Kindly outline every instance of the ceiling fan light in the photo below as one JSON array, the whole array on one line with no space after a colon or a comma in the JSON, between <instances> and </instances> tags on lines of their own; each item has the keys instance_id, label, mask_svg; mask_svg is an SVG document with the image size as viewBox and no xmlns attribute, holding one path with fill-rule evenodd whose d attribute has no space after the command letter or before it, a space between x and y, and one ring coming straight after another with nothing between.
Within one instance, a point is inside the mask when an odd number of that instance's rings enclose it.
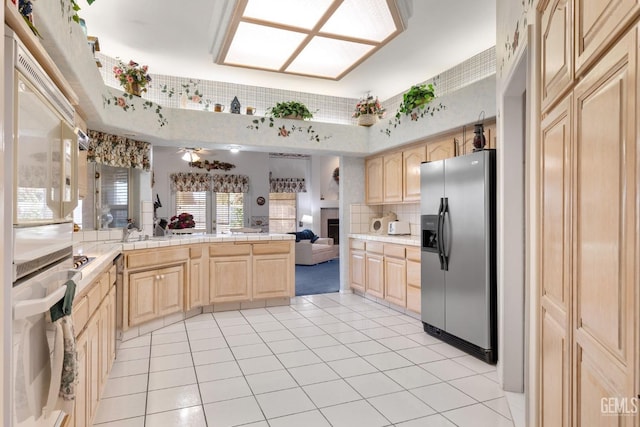
<instances>
[{"instance_id":1,"label":"ceiling fan light","mask_svg":"<svg viewBox=\"0 0 640 427\"><path fill-rule=\"evenodd\" d=\"M191 151L186 151L182 157L182 160L189 162L194 162L200 160L200 157L195 153Z\"/></svg>"}]
</instances>

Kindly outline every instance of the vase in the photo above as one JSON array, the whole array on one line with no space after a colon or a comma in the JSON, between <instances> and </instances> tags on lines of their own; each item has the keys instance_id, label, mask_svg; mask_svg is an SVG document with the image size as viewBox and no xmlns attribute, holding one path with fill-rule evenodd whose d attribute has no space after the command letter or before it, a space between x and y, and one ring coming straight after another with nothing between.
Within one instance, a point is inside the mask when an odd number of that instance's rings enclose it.
<instances>
[{"instance_id":1,"label":"vase","mask_svg":"<svg viewBox=\"0 0 640 427\"><path fill-rule=\"evenodd\" d=\"M140 86L137 82L130 82L132 83L127 82L125 86L125 92L132 95L140 97L142 92L142 88Z\"/></svg>"},{"instance_id":2,"label":"vase","mask_svg":"<svg viewBox=\"0 0 640 427\"><path fill-rule=\"evenodd\" d=\"M378 122L378 116L374 114L361 114L357 119L357 124L360 126L371 126Z\"/></svg>"}]
</instances>

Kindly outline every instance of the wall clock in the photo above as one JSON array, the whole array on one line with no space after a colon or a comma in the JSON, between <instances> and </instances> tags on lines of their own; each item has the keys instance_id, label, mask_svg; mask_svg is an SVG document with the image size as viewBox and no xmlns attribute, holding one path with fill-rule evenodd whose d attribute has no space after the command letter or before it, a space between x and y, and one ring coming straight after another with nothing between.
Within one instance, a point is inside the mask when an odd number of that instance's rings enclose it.
<instances>
[{"instance_id":1,"label":"wall clock","mask_svg":"<svg viewBox=\"0 0 640 427\"><path fill-rule=\"evenodd\" d=\"M256 199L256 203L261 206L265 204L266 201L264 197L260 196Z\"/></svg>"}]
</instances>

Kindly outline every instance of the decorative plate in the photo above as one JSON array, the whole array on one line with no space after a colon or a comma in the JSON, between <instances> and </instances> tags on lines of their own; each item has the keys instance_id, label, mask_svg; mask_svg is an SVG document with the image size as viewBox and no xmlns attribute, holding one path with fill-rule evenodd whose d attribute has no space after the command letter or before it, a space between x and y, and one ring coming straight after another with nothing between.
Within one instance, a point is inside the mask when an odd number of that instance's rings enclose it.
<instances>
[{"instance_id":1,"label":"decorative plate","mask_svg":"<svg viewBox=\"0 0 640 427\"><path fill-rule=\"evenodd\" d=\"M256 203L261 206L265 204L266 201L264 197L260 196L256 199Z\"/></svg>"}]
</instances>

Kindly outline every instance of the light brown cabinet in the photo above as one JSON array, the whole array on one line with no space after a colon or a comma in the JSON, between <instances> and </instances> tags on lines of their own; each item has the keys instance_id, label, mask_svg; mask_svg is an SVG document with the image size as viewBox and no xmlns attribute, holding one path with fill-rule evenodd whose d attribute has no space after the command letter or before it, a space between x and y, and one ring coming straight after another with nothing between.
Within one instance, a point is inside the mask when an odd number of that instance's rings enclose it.
<instances>
[{"instance_id":1,"label":"light brown cabinet","mask_svg":"<svg viewBox=\"0 0 640 427\"><path fill-rule=\"evenodd\" d=\"M453 136L434 141L428 143L426 147L427 161L435 161L455 157L456 153L455 144L455 138Z\"/></svg>"},{"instance_id":2,"label":"light brown cabinet","mask_svg":"<svg viewBox=\"0 0 640 427\"><path fill-rule=\"evenodd\" d=\"M365 265L365 244L362 240L350 239L350 261L349 265L350 283L351 288L357 291L364 293L365 291L366 276Z\"/></svg>"},{"instance_id":3,"label":"light brown cabinet","mask_svg":"<svg viewBox=\"0 0 640 427\"><path fill-rule=\"evenodd\" d=\"M257 242L211 245L209 249L209 290L211 303L248 301L254 299L262 299L288 297L293 295L295 286L294 279L294 250L292 241L272 242Z\"/></svg>"},{"instance_id":4,"label":"light brown cabinet","mask_svg":"<svg viewBox=\"0 0 640 427\"><path fill-rule=\"evenodd\" d=\"M397 152L383 156L383 201L386 203L393 203L402 202L403 198L403 152Z\"/></svg>"},{"instance_id":5,"label":"light brown cabinet","mask_svg":"<svg viewBox=\"0 0 640 427\"><path fill-rule=\"evenodd\" d=\"M134 326L156 318L183 310L184 268L183 264L166 268L143 271L129 274L129 325Z\"/></svg>"},{"instance_id":6,"label":"light brown cabinet","mask_svg":"<svg viewBox=\"0 0 640 427\"><path fill-rule=\"evenodd\" d=\"M637 133L638 117L638 28L636 23L625 34L625 23L638 18L638 1L624 0L616 2L594 2L576 0L567 2L548 2L542 12L544 26L540 35L544 55L551 56L548 37L550 27L570 25L570 31L561 30L572 38L576 70L566 92L550 84L541 88L543 98L559 101L545 103L540 132L539 217L540 266L539 285L539 353L540 389L538 413L541 426L604 425L637 426L637 415L603 413L600 404L610 398L630 398L637 395L640 378L640 347L637 333L640 329L637 270L638 251L637 238L638 204L628 202L639 198L639 177ZM542 60L541 76L552 76L559 69L556 63ZM564 8L574 7L573 19L567 25L565 16L553 17Z\"/></svg>"},{"instance_id":7,"label":"light brown cabinet","mask_svg":"<svg viewBox=\"0 0 640 427\"><path fill-rule=\"evenodd\" d=\"M252 267L253 271L252 294L253 299L261 299L285 297L291 296L295 287L294 278L294 272L295 254L292 249L292 242L273 242L261 244L255 243L252 246L252 258L253 262Z\"/></svg>"},{"instance_id":8,"label":"light brown cabinet","mask_svg":"<svg viewBox=\"0 0 640 427\"><path fill-rule=\"evenodd\" d=\"M368 204L379 204L384 202L383 187L384 189L383 161L383 157L373 157L365 160L365 202Z\"/></svg>"},{"instance_id":9,"label":"light brown cabinet","mask_svg":"<svg viewBox=\"0 0 640 427\"><path fill-rule=\"evenodd\" d=\"M217 245L211 245L209 251L209 283L210 303L217 303L249 300L251 296L252 270L251 259L251 246L247 244L238 245L234 244L221 244Z\"/></svg>"},{"instance_id":10,"label":"light brown cabinet","mask_svg":"<svg viewBox=\"0 0 640 427\"><path fill-rule=\"evenodd\" d=\"M420 201L421 195L420 170L421 163L426 161L426 147L423 145L403 151L403 171L404 175L403 188L403 201L407 202L414 201Z\"/></svg>"},{"instance_id":11,"label":"light brown cabinet","mask_svg":"<svg viewBox=\"0 0 640 427\"><path fill-rule=\"evenodd\" d=\"M190 262L189 260L190 269L188 286L186 286L186 305L185 309L188 310L208 304L209 299L208 295L207 277L207 273L204 268L207 266L208 250L205 245L199 245L190 248Z\"/></svg>"},{"instance_id":12,"label":"light brown cabinet","mask_svg":"<svg viewBox=\"0 0 640 427\"><path fill-rule=\"evenodd\" d=\"M115 275L110 274L112 269L107 269L96 280L85 288L74 300L74 306L72 315L76 336L76 340L78 376L76 386L76 398L73 412L65 418L63 425L67 427L83 427L92 425L100 399L114 360L116 331L115 320L115 302L116 296Z\"/></svg>"},{"instance_id":13,"label":"light brown cabinet","mask_svg":"<svg viewBox=\"0 0 640 427\"><path fill-rule=\"evenodd\" d=\"M350 243L350 286L355 291L367 294L377 298L384 299L399 306L420 314L421 306L420 285L420 251L419 247L398 244L356 239L351 238Z\"/></svg>"},{"instance_id":14,"label":"light brown cabinet","mask_svg":"<svg viewBox=\"0 0 640 427\"><path fill-rule=\"evenodd\" d=\"M406 307L406 270L405 247L400 245L390 244L384 243L384 278L385 300L402 307Z\"/></svg>"},{"instance_id":15,"label":"light brown cabinet","mask_svg":"<svg viewBox=\"0 0 640 427\"><path fill-rule=\"evenodd\" d=\"M541 102L544 111L566 93L573 81L573 39L572 35L573 7L573 2L564 0L552 0L550 5L545 10L541 17L541 59L543 72L541 76Z\"/></svg>"},{"instance_id":16,"label":"light brown cabinet","mask_svg":"<svg viewBox=\"0 0 640 427\"><path fill-rule=\"evenodd\" d=\"M407 309L416 313L421 313L421 257L420 248L414 247L406 247L406 305Z\"/></svg>"}]
</instances>

